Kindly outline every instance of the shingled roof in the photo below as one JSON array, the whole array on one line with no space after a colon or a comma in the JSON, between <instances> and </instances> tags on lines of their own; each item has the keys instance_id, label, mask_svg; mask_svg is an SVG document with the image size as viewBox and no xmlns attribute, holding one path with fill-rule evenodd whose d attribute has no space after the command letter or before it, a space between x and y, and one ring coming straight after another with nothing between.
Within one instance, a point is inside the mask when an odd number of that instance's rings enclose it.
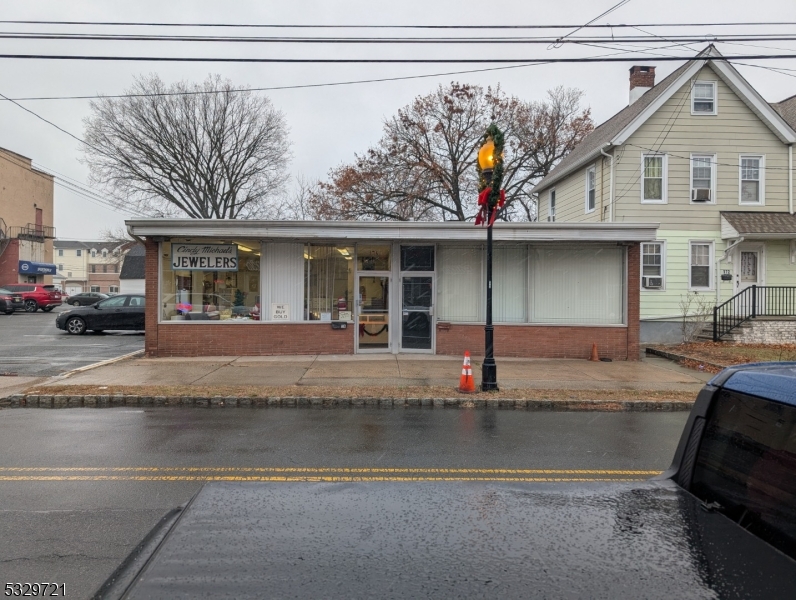
<instances>
[{"instance_id":1,"label":"shingled roof","mask_svg":"<svg viewBox=\"0 0 796 600\"><path fill-rule=\"evenodd\" d=\"M792 237L796 237L796 215L784 212L740 211L722 211L720 216L740 235L780 235Z\"/></svg>"},{"instance_id":2,"label":"shingled roof","mask_svg":"<svg viewBox=\"0 0 796 600\"><path fill-rule=\"evenodd\" d=\"M145 279L145 247L140 244L136 244L129 250L125 256L120 275L120 279L128 280L129 279Z\"/></svg>"},{"instance_id":3,"label":"shingled roof","mask_svg":"<svg viewBox=\"0 0 796 600\"><path fill-rule=\"evenodd\" d=\"M773 103L772 106L790 126L796 129L796 94L778 103Z\"/></svg>"}]
</instances>

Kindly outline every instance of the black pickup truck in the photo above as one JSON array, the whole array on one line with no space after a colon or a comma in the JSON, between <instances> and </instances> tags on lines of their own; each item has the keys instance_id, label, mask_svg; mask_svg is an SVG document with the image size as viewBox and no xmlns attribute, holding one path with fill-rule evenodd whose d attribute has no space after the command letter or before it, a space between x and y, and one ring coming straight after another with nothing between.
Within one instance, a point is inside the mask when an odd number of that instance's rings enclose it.
<instances>
[{"instance_id":1,"label":"black pickup truck","mask_svg":"<svg viewBox=\"0 0 796 600\"><path fill-rule=\"evenodd\" d=\"M96 598L413 598L424 597L577 598L754 598L794 600L796 592L796 363L767 363L727 369L710 381L698 396L669 469L658 477L641 483L525 483L519 482L207 483L186 507L168 514L97 592Z\"/></svg>"}]
</instances>

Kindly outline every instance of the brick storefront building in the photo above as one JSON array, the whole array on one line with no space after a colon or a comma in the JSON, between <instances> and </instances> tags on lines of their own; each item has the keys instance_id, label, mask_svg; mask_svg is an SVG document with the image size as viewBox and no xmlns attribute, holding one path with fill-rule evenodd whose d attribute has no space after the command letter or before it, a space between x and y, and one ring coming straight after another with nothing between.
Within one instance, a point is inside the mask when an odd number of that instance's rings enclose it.
<instances>
[{"instance_id":1,"label":"brick storefront building","mask_svg":"<svg viewBox=\"0 0 796 600\"><path fill-rule=\"evenodd\" d=\"M485 230L466 223L288 222L148 219L127 221L129 234L144 240L147 307L146 350L148 356L394 353L461 354L467 349L479 356L484 346L485 296ZM639 243L655 239L656 224L499 223L494 229L493 310L496 356L588 358L593 343L597 343L602 356L618 360L639 360Z\"/></svg>"}]
</instances>

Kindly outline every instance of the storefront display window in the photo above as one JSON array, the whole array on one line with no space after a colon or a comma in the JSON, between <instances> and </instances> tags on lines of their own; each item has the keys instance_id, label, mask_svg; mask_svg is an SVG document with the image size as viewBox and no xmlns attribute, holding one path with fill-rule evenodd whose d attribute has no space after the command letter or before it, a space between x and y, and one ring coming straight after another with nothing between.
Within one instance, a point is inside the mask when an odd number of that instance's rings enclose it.
<instances>
[{"instance_id":1,"label":"storefront display window","mask_svg":"<svg viewBox=\"0 0 796 600\"><path fill-rule=\"evenodd\" d=\"M307 244L304 251L305 279L305 300L304 305L305 319L312 321L352 321L354 285L354 273L353 262L355 251L354 246L334 246Z\"/></svg>"},{"instance_id":2,"label":"storefront display window","mask_svg":"<svg viewBox=\"0 0 796 600\"><path fill-rule=\"evenodd\" d=\"M388 245L363 245L361 244L357 246L357 262L359 271L390 271L390 255L391 247Z\"/></svg>"},{"instance_id":3,"label":"storefront display window","mask_svg":"<svg viewBox=\"0 0 796 600\"><path fill-rule=\"evenodd\" d=\"M260 296L260 243L247 241L227 241L203 240L198 242L174 240L162 243L162 270L160 316L162 321L220 321L240 323L260 320L261 311Z\"/></svg>"}]
</instances>

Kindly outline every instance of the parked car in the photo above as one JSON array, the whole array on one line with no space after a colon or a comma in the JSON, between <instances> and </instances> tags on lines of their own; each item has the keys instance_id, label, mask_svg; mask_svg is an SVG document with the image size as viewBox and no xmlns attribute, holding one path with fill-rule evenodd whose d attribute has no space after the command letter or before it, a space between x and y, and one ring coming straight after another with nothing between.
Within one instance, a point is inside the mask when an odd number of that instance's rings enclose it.
<instances>
[{"instance_id":1,"label":"parked car","mask_svg":"<svg viewBox=\"0 0 796 600\"><path fill-rule=\"evenodd\" d=\"M74 294L64 301L67 304L74 306L89 306L94 304L111 296L110 295L97 292L81 292L83 293Z\"/></svg>"},{"instance_id":2,"label":"parked car","mask_svg":"<svg viewBox=\"0 0 796 600\"><path fill-rule=\"evenodd\" d=\"M651 598L737 598L794 599L796 578L796 362L733 366L716 376L699 392L669 470L652 479L638 482L561 482L551 478L522 481L450 481L409 484L399 481L257 483L208 481L186 506L170 511L105 583L94 598L271 597L336 597Z\"/></svg>"},{"instance_id":3,"label":"parked car","mask_svg":"<svg viewBox=\"0 0 796 600\"><path fill-rule=\"evenodd\" d=\"M4 288L0 288L0 311L8 315L12 314L16 310L20 310L24 308L24 301L21 294L13 292Z\"/></svg>"},{"instance_id":4,"label":"parked car","mask_svg":"<svg viewBox=\"0 0 796 600\"><path fill-rule=\"evenodd\" d=\"M144 295L133 295L123 294L104 299L90 306L77 308L65 311L59 314L56 319L56 326L70 334L77 335L84 334L88 329L98 333L107 330L144 330L145 299Z\"/></svg>"},{"instance_id":5,"label":"parked car","mask_svg":"<svg viewBox=\"0 0 796 600\"><path fill-rule=\"evenodd\" d=\"M57 306L62 305L62 296L61 292L55 285L27 283L17 284L13 283L2 286L6 289L12 292L21 293L24 303L24 310L28 312L36 312L38 308L48 312Z\"/></svg>"}]
</instances>

